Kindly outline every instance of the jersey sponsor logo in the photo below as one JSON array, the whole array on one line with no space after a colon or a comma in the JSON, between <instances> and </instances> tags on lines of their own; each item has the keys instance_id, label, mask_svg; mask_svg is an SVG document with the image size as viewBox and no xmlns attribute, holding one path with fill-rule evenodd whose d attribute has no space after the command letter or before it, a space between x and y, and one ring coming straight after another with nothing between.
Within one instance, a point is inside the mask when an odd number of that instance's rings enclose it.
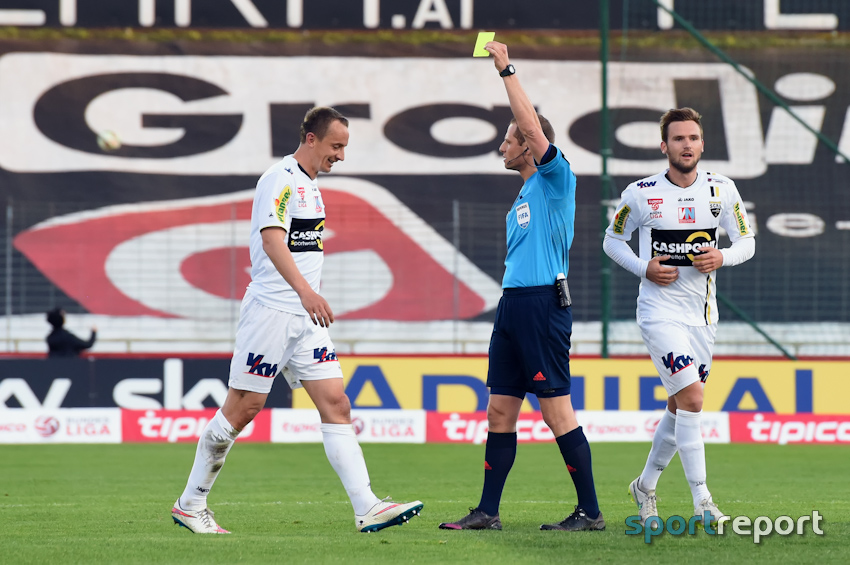
<instances>
[{"instance_id":1,"label":"jersey sponsor logo","mask_svg":"<svg viewBox=\"0 0 850 565\"><path fill-rule=\"evenodd\" d=\"M678 217L679 223L695 223L695 207L678 207Z\"/></svg>"},{"instance_id":2,"label":"jersey sponsor logo","mask_svg":"<svg viewBox=\"0 0 850 565\"><path fill-rule=\"evenodd\" d=\"M747 235L749 232L747 225L742 212L740 202L736 202L734 206L734 210L736 221L739 231L740 235Z\"/></svg>"},{"instance_id":3,"label":"jersey sponsor logo","mask_svg":"<svg viewBox=\"0 0 850 565\"><path fill-rule=\"evenodd\" d=\"M709 208L712 215L716 218L720 215L721 209L721 202L716 202L712 201L710 202L709 203Z\"/></svg>"},{"instance_id":4,"label":"jersey sponsor logo","mask_svg":"<svg viewBox=\"0 0 850 565\"><path fill-rule=\"evenodd\" d=\"M249 367L245 374L251 374L266 377L274 377L278 374L277 364L264 363L262 362L265 356L264 354L255 355L255 354L249 351L246 363Z\"/></svg>"},{"instance_id":5,"label":"jersey sponsor logo","mask_svg":"<svg viewBox=\"0 0 850 565\"><path fill-rule=\"evenodd\" d=\"M316 363L320 363L338 360L335 351L333 350L329 352L326 346L321 348L314 348L313 356L316 361Z\"/></svg>"},{"instance_id":6,"label":"jersey sponsor logo","mask_svg":"<svg viewBox=\"0 0 850 565\"><path fill-rule=\"evenodd\" d=\"M725 180L718 178L709 176L707 179L708 182L711 183L727 184L729 183Z\"/></svg>"},{"instance_id":7,"label":"jersey sponsor logo","mask_svg":"<svg viewBox=\"0 0 850 565\"><path fill-rule=\"evenodd\" d=\"M315 195L314 199L315 205L315 212L317 213L321 213L323 209L323 208L320 197Z\"/></svg>"},{"instance_id":8,"label":"jersey sponsor logo","mask_svg":"<svg viewBox=\"0 0 850 565\"><path fill-rule=\"evenodd\" d=\"M658 210L660 205L663 204L663 199L658 198L656 199L647 199L647 204L651 207L653 211L657 211Z\"/></svg>"},{"instance_id":9,"label":"jersey sponsor logo","mask_svg":"<svg viewBox=\"0 0 850 565\"><path fill-rule=\"evenodd\" d=\"M637 183L638 188L651 187L655 186L657 181L642 181Z\"/></svg>"},{"instance_id":10,"label":"jersey sponsor logo","mask_svg":"<svg viewBox=\"0 0 850 565\"><path fill-rule=\"evenodd\" d=\"M706 364L700 364L698 371L700 380L703 383L705 383L710 373L710 369L706 370Z\"/></svg>"},{"instance_id":11,"label":"jersey sponsor logo","mask_svg":"<svg viewBox=\"0 0 850 565\"><path fill-rule=\"evenodd\" d=\"M622 235L624 234L626 222L631 210L628 205L624 205L616 214L614 219L613 230L615 234Z\"/></svg>"},{"instance_id":12,"label":"jersey sponsor logo","mask_svg":"<svg viewBox=\"0 0 850 565\"><path fill-rule=\"evenodd\" d=\"M324 229L325 222L324 218L305 219L293 218L291 223L288 241L288 247L291 252L322 252L323 248L322 233Z\"/></svg>"},{"instance_id":13,"label":"jersey sponsor logo","mask_svg":"<svg viewBox=\"0 0 850 565\"><path fill-rule=\"evenodd\" d=\"M695 198L691 197L684 197L682 198L678 198L678 202L693 202Z\"/></svg>"},{"instance_id":14,"label":"jersey sponsor logo","mask_svg":"<svg viewBox=\"0 0 850 565\"><path fill-rule=\"evenodd\" d=\"M670 352L660 358L665 368L669 370L671 375L673 375L693 364L693 357L685 354L677 354L673 352Z\"/></svg>"},{"instance_id":15,"label":"jersey sponsor logo","mask_svg":"<svg viewBox=\"0 0 850 565\"><path fill-rule=\"evenodd\" d=\"M651 238L652 256L668 255L672 258L663 263L669 266L692 266L694 256L700 253L699 248L705 246L717 248L718 244L716 237L716 227L704 230L666 230L652 229Z\"/></svg>"},{"instance_id":16,"label":"jersey sponsor logo","mask_svg":"<svg viewBox=\"0 0 850 565\"><path fill-rule=\"evenodd\" d=\"M275 201L276 212L278 220L283 223L285 221L286 209L287 204L292 193L291 187L288 185L286 185L280 195Z\"/></svg>"},{"instance_id":17,"label":"jersey sponsor logo","mask_svg":"<svg viewBox=\"0 0 850 565\"><path fill-rule=\"evenodd\" d=\"M530 207L528 203L524 203L515 208L516 214L516 219L518 224L522 229L526 229L530 222Z\"/></svg>"},{"instance_id":18,"label":"jersey sponsor logo","mask_svg":"<svg viewBox=\"0 0 850 565\"><path fill-rule=\"evenodd\" d=\"M649 214L650 219L659 219L663 217L663 216L662 212L650 212L650 216Z\"/></svg>"}]
</instances>

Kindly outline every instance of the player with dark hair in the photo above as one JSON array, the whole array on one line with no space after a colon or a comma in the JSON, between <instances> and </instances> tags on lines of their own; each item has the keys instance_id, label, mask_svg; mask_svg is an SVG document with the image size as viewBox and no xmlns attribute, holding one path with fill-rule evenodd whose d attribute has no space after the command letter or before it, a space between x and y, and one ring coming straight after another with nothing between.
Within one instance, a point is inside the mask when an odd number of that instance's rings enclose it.
<instances>
[{"instance_id":1,"label":"player with dark hair","mask_svg":"<svg viewBox=\"0 0 850 565\"><path fill-rule=\"evenodd\" d=\"M64 328L65 318L65 311L61 308L56 308L46 313L46 319L53 329L46 339L48 347L48 357L78 357L81 352L92 347L96 339L97 331L96 325L91 328L91 334L89 339L85 341Z\"/></svg>"},{"instance_id":2,"label":"player with dark hair","mask_svg":"<svg viewBox=\"0 0 850 565\"><path fill-rule=\"evenodd\" d=\"M506 218L507 240L503 294L498 306L490 345L487 384L491 391L487 413L489 429L485 450L483 490L479 505L458 521L439 524L442 529L502 529L499 508L502 492L517 452L516 426L523 400L528 392L537 395L544 420L553 433L576 490L578 503L573 512L559 523L541 525L542 530L604 530L605 522L598 506L592 471L591 450L571 404L569 358L572 319L569 294L564 277L568 274L568 253L574 233L576 178L563 154L554 144L554 131L548 121L539 115L521 86L504 44L490 41L484 48L494 56L495 65L503 80L514 117L499 149L504 158L504 167L519 172L524 183Z\"/></svg>"},{"instance_id":3,"label":"player with dark hair","mask_svg":"<svg viewBox=\"0 0 850 565\"><path fill-rule=\"evenodd\" d=\"M226 401L201 434L188 484L172 508L173 521L197 533L229 534L217 524L207 505L207 496L237 436L263 408L279 368L291 388L304 388L319 410L325 453L343 484L354 509L357 530L367 533L403 523L423 509L422 502L398 503L374 495L363 455L351 422L350 402L344 391L341 369L327 328L335 319L328 302L318 293L323 261L322 235L325 223L325 207L317 182L318 172L328 173L336 162L342 161L349 141L348 120L332 107L316 107L307 113L301 127L301 142L296 151L268 169L259 179L253 205L250 234L251 280L242 303ZM298 475L289 477L288 482L299 479Z\"/></svg>"},{"instance_id":4,"label":"player with dark hair","mask_svg":"<svg viewBox=\"0 0 850 565\"><path fill-rule=\"evenodd\" d=\"M641 279L637 308L637 320L644 342L669 396L666 409L657 427L644 471L628 487L638 507L642 524L657 513L656 486L661 474L678 451L692 495L695 515L702 519L707 511L713 523L724 516L714 502L706 484L705 450L700 425L703 402L703 388L710 371L718 318L716 299L716 270L742 263L754 256L756 241L735 183L727 177L697 169L705 145L700 114L690 108L670 109L661 117L661 151L668 157L669 169L635 182L626 188L605 235L604 250L614 261ZM719 228L724 228L731 241L731 247L718 249ZM626 244L635 230L639 231L639 256Z\"/></svg>"}]
</instances>

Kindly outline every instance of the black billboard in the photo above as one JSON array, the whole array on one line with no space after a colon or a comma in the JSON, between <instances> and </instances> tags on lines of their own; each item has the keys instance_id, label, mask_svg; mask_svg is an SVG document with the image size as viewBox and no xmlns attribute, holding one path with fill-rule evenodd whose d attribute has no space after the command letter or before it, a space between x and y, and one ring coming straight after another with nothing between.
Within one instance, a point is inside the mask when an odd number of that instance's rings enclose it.
<instances>
[{"instance_id":1,"label":"black billboard","mask_svg":"<svg viewBox=\"0 0 850 565\"><path fill-rule=\"evenodd\" d=\"M0 0L0 26L94 28L99 27L234 28L312 30L329 29L371 30L452 29L532 30L537 29L594 30L599 28L599 3L581 0L421 0L198 0L77 0L73 2L56 0ZM780 3L761 0L669 0L661 2L700 30L850 30L850 5L842 0L784 0ZM609 6L611 29L662 30L680 28L667 13L650 0L636 1L611 0Z\"/></svg>"}]
</instances>

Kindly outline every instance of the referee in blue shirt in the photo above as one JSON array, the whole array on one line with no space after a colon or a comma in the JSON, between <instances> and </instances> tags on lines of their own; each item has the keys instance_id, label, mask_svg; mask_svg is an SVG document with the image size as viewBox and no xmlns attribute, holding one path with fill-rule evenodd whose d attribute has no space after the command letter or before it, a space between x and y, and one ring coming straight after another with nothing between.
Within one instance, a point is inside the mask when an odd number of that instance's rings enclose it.
<instances>
[{"instance_id":1,"label":"referee in blue shirt","mask_svg":"<svg viewBox=\"0 0 850 565\"><path fill-rule=\"evenodd\" d=\"M517 448L516 426L525 393L533 393L538 397L544 421L553 432L577 493L578 504L572 513L559 523L542 525L540 529L572 531L604 530L605 522L599 509L593 479L590 447L573 410L570 393L569 353L572 322L569 294L565 278L568 272L568 253L574 234L576 176L562 153L554 144L554 131L548 120L538 114L519 82L514 66L510 64L506 45L493 41L486 45L503 80L514 117L499 148L506 168L519 172L525 182L506 217L507 241L503 294L498 306L489 351L488 385L490 396L487 413L489 429L485 454L485 477L481 499L478 506L459 521L439 524L441 529L502 529L499 508L503 487L515 459Z\"/></svg>"}]
</instances>

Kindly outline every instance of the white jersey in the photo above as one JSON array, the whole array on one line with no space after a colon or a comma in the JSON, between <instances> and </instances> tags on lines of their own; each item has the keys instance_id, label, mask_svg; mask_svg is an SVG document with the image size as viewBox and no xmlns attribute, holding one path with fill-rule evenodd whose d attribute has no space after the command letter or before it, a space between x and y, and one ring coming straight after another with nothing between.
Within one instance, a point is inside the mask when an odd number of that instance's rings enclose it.
<instances>
[{"instance_id":1,"label":"white jersey","mask_svg":"<svg viewBox=\"0 0 850 565\"><path fill-rule=\"evenodd\" d=\"M667 286L660 286L645 278L641 279L637 310L637 318L661 318L675 320L693 326L715 324L718 319L716 300L716 271L708 274L701 273L691 265L696 248L704 246L718 247L717 228L723 226L733 243L742 238L754 237L744 206L734 182L727 177L697 170L697 180L687 188L676 186L666 178L666 171L630 184L622 193L622 200L605 234L627 242L633 231L639 229L639 257L646 261L660 255L670 255L671 259L661 264L679 267L678 279Z\"/></svg>"},{"instance_id":2,"label":"white jersey","mask_svg":"<svg viewBox=\"0 0 850 565\"><path fill-rule=\"evenodd\" d=\"M323 258L322 233L324 229L325 207L316 180L305 173L293 156L289 155L268 169L259 179L253 203L250 236L251 282L247 289L260 303L270 308L291 313L307 315L297 294L281 275L263 249L261 230L268 227L282 227L286 232L285 240L298 269L315 292L319 291Z\"/></svg>"}]
</instances>

